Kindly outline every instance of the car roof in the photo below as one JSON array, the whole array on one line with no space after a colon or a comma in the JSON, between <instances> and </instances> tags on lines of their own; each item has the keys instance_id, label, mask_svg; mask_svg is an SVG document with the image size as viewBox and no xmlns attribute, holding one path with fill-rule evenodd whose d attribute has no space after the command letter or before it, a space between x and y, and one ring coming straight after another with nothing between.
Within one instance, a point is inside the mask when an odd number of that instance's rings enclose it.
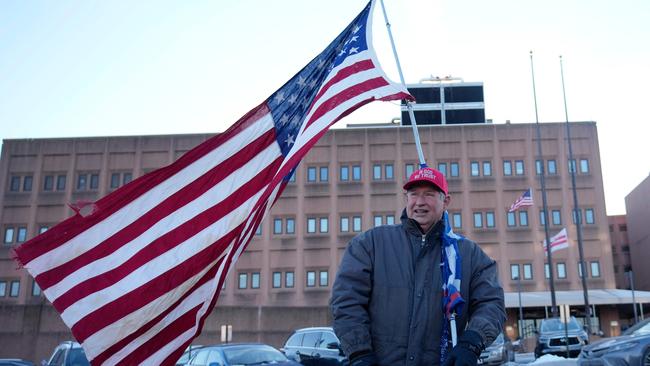
<instances>
[{"instance_id":1,"label":"car roof","mask_svg":"<svg viewBox=\"0 0 650 366\"><path fill-rule=\"evenodd\" d=\"M251 346L266 346L274 348L273 346L267 344L254 342L243 342L241 343L228 343L213 345L205 346L201 347L201 349L210 348L228 348L232 347Z\"/></svg>"},{"instance_id":2,"label":"car roof","mask_svg":"<svg viewBox=\"0 0 650 366\"><path fill-rule=\"evenodd\" d=\"M307 328L303 328L295 330L296 334L298 332L317 331L333 331L333 328L331 327L305 327Z\"/></svg>"}]
</instances>

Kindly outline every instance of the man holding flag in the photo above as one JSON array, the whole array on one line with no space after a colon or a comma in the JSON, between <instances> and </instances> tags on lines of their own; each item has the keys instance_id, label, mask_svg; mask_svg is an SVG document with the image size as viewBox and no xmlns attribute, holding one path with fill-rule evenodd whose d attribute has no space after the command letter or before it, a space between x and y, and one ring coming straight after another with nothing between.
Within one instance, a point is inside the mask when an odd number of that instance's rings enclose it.
<instances>
[{"instance_id":1,"label":"man holding flag","mask_svg":"<svg viewBox=\"0 0 650 366\"><path fill-rule=\"evenodd\" d=\"M376 227L357 236L350 242L342 259L332 291L331 306L334 319L334 329L341 342L342 351L349 357L351 366L428 365L476 365L481 351L495 339L502 330L505 319L504 293L499 283L496 263L484 253L477 244L452 232L446 211L451 199L445 177L435 169L423 168L414 172L404 186L406 193L406 208L402 211L401 224ZM459 334L457 345L451 345L456 329Z\"/></svg>"}]
</instances>

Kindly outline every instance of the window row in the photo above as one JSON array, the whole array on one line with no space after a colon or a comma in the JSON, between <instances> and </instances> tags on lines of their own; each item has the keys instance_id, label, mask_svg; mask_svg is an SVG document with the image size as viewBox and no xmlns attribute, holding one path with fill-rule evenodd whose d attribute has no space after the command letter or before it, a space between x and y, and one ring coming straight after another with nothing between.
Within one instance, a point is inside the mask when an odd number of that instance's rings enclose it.
<instances>
[{"instance_id":1,"label":"window row","mask_svg":"<svg viewBox=\"0 0 650 366\"><path fill-rule=\"evenodd\" d=\"M324 269L322 270L310 270L306 271L305 284L306 287L329 287L329 271ZM295 285L295 277L293 271L287 271L283 272L279 271L272 272L271 285L272 288L293 288ZM239 272L237 289L259 289L261 277L259 272L253 272L249 273L245 272Z\"/></svg>"},{"instance_id":2,"label":"window row","mask_svg":"<svg viewBox=\"0 0 650 366\"><path fill-rule=\"evenodd\" d=\"M26 225L17 225L15 226L5 226L4 231L3 240L3 244L9 245L14 244L24 243L27 239L27 229ZM39 234L41 234L48 230L49 226L41 225L39 228Z\"/></svg>"},{"instance_id":3,"label":"window row","mask_svg":"<svg viewBox=\"0 0 650 366\"><path fill-rule=\"evenodd\" d=\"M93 191L99 189L99 181L100 177L99 172L80 172L76 174L75 191ZM42 179L42 190L46 192L60 192L66 190L67 178L67 174L45 173ZM12 175L10 180L9 187L9 192L28 192L32 191L33 185L33 175ZM110 189L115 189L130 182L133 178L132 172L114 172L110 174L109 185Z\"/></svg>"},{"instance_id":4,"label":"window row","mask_svg":"<svg viewBox=\"0 0 650 366\"><path fill-rule=\"evenodd\" d=\"M6 280L2 279L4 280L0 280L0 298L8 297L15 298L19 297L21 284L19 280ZM31 292L32 296L41 296L41 289L35 281L32 281L32 290Z\"/></svg>"},{"instance_id":5,"label":"window row","mask_svg":"<svg viewBox=\"0 0 650 366\"><path fill-rule=\"evenodd\" d=\"M294 235L296 232L296 221L295 217L273 217L272 235ZM307 217L306 220L305 232L308 234L319 234L329 233L330 227L329 217ZM346 216L348 215L339 217L339 233L358 232L362 231L362 215L356 215ZM373 223L374 227L382 225L395 225L395 215L389 214L385 215L373 215ZM262 236L262 225L257 227L255 235Z\"/></svg>"},{"instance_id":6,"label":"window row","mask_svg":"<svg viewBox=\"0 0 650 366\"><path fill-rule=\"evenodd\" d=\"M533 280L534 278L532 263L525 263L521 264L510 264L511 280L516 280L520 279L527 280ZM562 262L557 262L556 265L555 278L560 279L567 279L567 272L566 263ZM599 261L590 261L589 263L590 273L592 278L597 278L601 277ZM544 263L545 279L550 279L550 272L548 263ZM576 266L579 278L581 278L583 274L581 262L578 262Z\"/></svg>"}]
</instances>

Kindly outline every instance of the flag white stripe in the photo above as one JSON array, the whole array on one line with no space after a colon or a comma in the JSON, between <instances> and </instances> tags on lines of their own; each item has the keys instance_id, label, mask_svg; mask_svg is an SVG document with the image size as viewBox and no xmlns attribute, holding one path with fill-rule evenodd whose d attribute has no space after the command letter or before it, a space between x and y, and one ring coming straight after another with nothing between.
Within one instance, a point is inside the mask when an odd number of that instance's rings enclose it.
<instances>
[{"instance_id":1,"label":"flag white stripe","mask_svg":"<svg viewBox=\"0 0 650 366\"><path fill-rule=\"evenodd\" d=\"M230 197L232 192L248 183L240 178L244 176L254 176L254 172L261 171L281 155L279 148L275 142L247 163L200 196L159 221L150 228L108 256L92 262L72 273L56 284L44 291L48 299L55 300L76 285L87 279L109 271L117 267L124 262L125 258L130 258L153 241L209 208Z\"/></svg>"},{"instance_id":2,"label":"flag white stripe","mask_svg":"<svg viewBox=\"0 0 650 366\"><path fill-rule=\"evenodd\" d=\"M247 216L261 192L258 192L237 208L218 221L199 232L179 245L148 262L113 285L100 291L94 293L78 301L67 308L61 315L65 323L71 327L85 316L138 287L153 280L161 274L185 261L211 244L219 238L217 234L228 232L240 224ZM157 303L161 300L156 300L151 303Z\"/></svg>"},{"instance_id":3,"label":"flag white stripe","mask_svg":"<svg viewBox=\"0 0 650 366\"><path fill-rule=\"evenodd\" d=\"M274 127L270 112L238 134L204 156L186 167L97 224L76 236L64 244L34 259L25 265L34 277L46 270L57 267L88 251L108 237L113 235L153 208L160 203L160 197L169 197L229 157L241 150L247 148L248 143L262 135Z\"/></svg>"}]
</instances>

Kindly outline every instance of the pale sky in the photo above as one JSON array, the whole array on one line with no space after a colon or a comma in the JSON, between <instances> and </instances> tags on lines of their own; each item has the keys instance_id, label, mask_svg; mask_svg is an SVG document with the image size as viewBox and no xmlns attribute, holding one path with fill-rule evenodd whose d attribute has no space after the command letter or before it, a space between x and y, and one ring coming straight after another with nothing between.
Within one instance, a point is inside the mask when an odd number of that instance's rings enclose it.
<instances>
[{"instance_id":1,"label":"pale sky","mask_svg":"<svg viewBox=\"0 0 650 366\"><path fill-rule=\"evenodd\" d=\"M366 4L365 0L309 1L305 0L173 1L160 0L68 1L3 0L0 4L0 139L93 136L107 136L220 132L270 95L332 41ZM563 55L569 119L573 121L597 121L607 209L609 215L625 213L624 197L650 174L650 151L647 104L650 97L650 0L553 0L537 1L515 0L384 0L407 83L415 83L429 75L462 77L466 81L484 81L486 117L498 123L534 122L529 51L534 51L540 122L561 122L565 120L558 55ZM395 103L373 103L346 117L337 127L350 123L387 122L400 114ZM399 81L379 5L374 15L375 48L387 74Z\"/></svg>"}]
</instances>

